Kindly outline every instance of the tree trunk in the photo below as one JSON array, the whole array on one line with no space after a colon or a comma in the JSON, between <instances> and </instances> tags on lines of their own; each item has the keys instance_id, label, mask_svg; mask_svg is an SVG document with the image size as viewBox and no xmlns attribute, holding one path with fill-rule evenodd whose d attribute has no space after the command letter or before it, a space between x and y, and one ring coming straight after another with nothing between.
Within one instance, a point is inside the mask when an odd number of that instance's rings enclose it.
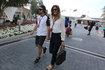
<instances>
[{"instance_id":1,"label":"tree trunk","mask_svg":"<svg viewBox=\"0 0 105 70\"><path fill-rule=\"evenodd\" d=\"M0 17L4 16L3 15L3 10L0 10Z\"/></svg>"}]
</instances>

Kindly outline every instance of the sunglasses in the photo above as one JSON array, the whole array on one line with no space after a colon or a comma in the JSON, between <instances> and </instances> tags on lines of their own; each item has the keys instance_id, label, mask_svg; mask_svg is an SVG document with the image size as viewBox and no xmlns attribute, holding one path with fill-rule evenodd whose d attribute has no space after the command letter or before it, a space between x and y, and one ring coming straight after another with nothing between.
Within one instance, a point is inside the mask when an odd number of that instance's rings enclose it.
<instances>
[{"instance_id":1,"label":"sunglasses","mask_svg":"<svg viewBox=\"0 0 105 70\"><path fill-rule=\"evenodd\" d=\"M39 9L39 11L43 10L44 9Z\"/></svg>"},{"instance_id":2,"label":"sunglasses","mask_svg":"<svg viewBox=\"0 0 105 70\"><path fill-rule=\"evenodd\" d=\"M53 11L57 11L59 9L53 9Z\"/></svg>"}]
</instances>

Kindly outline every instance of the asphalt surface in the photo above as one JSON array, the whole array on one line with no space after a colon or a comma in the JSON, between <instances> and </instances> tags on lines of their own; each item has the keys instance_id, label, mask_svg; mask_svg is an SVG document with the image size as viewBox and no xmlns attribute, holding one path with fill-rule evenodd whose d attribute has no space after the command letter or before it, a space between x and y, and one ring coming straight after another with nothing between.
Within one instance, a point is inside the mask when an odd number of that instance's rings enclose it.
<instances>
[{"instance_id":1,"label":"asphalt surface","mask_svg":"<svg viewBox=\"0 0 105 70\"><path fill-rule=\"evenodd\" d=\"M90 36L87 36L88 31L84 30L83 26L79 25L78 24L76 28L73 28L73 35L67 38L66 39L65 43L67 47L66 48L67 54L66 61L62 64L58 66L56 65L53 70L105 70L105 57L104 59L105 53L105 39L101 37L103 36L98 34L97 34L93 28L93 31L92 31ZM29 38L25 38L17 42L14 42L6 44L0 46L0 70L46 70L46 68L50 63L51 58L51 54L49 54L49 48L46 53L47 54L42 54L42 56L40 62L36 64L34 64L34 61L37 56L37 49L34 43L35 43L35 39L32 37L27 37ZM46 45L48 49L49 47L49 41L46 41L44 44L45 47Z\"/></svg>"}]
</instances>

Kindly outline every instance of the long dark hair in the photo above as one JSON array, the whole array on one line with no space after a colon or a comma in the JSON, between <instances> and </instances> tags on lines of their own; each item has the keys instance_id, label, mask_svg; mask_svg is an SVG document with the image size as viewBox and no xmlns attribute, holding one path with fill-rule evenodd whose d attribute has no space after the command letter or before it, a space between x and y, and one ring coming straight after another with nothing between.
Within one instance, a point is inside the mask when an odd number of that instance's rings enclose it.
<instances>
[{"instance_id":1,"label":"long dark hair","mask_svg":"<svg viewBox=\"0 0 105 70\"><path fill-rule=\"evenodd\" d=\"M53 8L56 7L58 11L58 15L60 18L61 12L60 14L60 9L58 5L53 5L52 9L51 7L51 12L52 18L54 16L53 12Z\"/></svg>"}]
</instances>

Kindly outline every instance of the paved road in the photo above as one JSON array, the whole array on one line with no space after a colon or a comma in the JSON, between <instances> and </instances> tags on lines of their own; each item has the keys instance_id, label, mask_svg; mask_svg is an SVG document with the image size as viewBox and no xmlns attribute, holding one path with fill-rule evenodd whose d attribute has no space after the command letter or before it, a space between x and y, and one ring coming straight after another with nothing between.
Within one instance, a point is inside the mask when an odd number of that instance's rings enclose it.
<instances>
[{"instance_id":1,"label":"paved road","mask_svg":"<svg viewBox=\"0 0 105 70\"><path fill-rule=\"evenodd\" d=\"M92 35L88 36L86 34L88 33L82 28L83 27L79 25L79 26L76 27L78 28L73 28L73 36L72 36L68 38L66 38L66 45L68 45L68 48L66 48L67 54L67 58L65 62L61 65L60 66L56 66L55 65L54 70L105 70L105 59L99 56L96 56L90 53L84 52L82 52L84 51L86 51L90 52L104 56L105 54L105 49L104 45L105 45L104 43L105 39L104 39L100 36L99 36L93 32ZM37 55L37 49L34 44L34 38L29 38L16 42L10 44L4 45L0 47L0 70L46 70L46 66L50 63L51 54L50 56L48 49L47 52L45 55L42 55L42 59L41 60L38 64L34 64L33 62ZM47 42L46 41L44 45L48 47L49 43ZM80 50L79 50L77 49L82 49ZM82 51L81 50L82 50L84 50Z\"/></svg>"},{"instance_id":2,"label":"paved road","mask_svg":"<svg viewBox=\"0 0 105 70\"><path fill-rule=\"evenodd\" d=\"M83 26L79 25L78 24L77 28L73 28L73 36L70 38L65 39L67 40L66 44L74 47L82 49L96 53L103 55L105 55L105 38L103 38L101 34L97 34L95 31L95 28L93 28L93 29L90 36L87 36L88 31L86 30L84 30Z\"/></svg>"}]
</instances>

